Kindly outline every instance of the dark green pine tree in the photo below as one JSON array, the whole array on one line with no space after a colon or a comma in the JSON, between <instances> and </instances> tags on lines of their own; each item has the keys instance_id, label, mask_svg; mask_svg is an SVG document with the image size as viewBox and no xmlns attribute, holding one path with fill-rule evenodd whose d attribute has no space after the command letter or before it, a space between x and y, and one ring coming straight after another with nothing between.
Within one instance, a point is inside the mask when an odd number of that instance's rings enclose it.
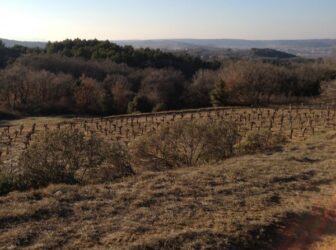
<instances>
[{"instance_id":1,"label":"dark green pine tree","mask_svg":"<svg viewBox=\"0 0 336 250\"><path fill-rule=\"evenodd\" d=\"M227 104L228 96L225 86L225 82L222 80L217 80L214 85L214 87L210 94L211 102L214 107L217 107L224 106Z\"/></svg>"}]
</instances>

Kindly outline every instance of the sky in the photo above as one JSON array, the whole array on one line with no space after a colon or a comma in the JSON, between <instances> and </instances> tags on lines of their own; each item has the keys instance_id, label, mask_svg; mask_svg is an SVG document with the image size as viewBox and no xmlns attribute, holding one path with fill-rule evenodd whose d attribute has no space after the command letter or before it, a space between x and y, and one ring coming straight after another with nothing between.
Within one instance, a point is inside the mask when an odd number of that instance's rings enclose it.
<instances>
[{"instance_id":1,"label":"sky","mask_svg":"<svg viewBox=\"0 0 336 250\"><path fill-rule=\"evenodd\" d=\"M0 38L34 41L48 41L63 40L67 38L73 38L109 40L151 39L195 38L200 39L226 38L260 40L283 39L303 39L336 38L336 0L0 0Z\"/></svg>"}]
</instances>

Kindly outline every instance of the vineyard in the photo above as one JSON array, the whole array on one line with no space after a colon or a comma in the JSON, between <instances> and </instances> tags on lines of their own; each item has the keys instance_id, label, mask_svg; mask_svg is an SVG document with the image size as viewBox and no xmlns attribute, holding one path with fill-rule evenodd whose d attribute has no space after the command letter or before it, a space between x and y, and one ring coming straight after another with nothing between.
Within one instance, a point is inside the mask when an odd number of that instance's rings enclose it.
<instances>
[{"instance_id":1,"label":"vineyard","mask_svg":"<svg viewBox=\"0 0 336 250\"><path fill-rule=\"evenodd\" d=\"M290 106L286 107L258 108L241 108L233 107L190 110L130 115L117 116L97 118L80 118L68 119L57 122L43 122L15 124L6 123L0 124L0 161L3 168L14 167L17 163L20 153L28 147L32 142L37 141L44 131L67 128L82 131L88 136L96 134L108 141L119 141L127 145L139 136L143 136L159 129L163 126L167 126L177 120L183 120L188 121L197 119L232 121L237 125L240 134L243 136L250 131L265 130L284 133L290 140L303 140L319 131L330 130L336 130L336 108L331 106L322 106L316 107L301 106L299 107Z\"/></svg>"}]
</instances>

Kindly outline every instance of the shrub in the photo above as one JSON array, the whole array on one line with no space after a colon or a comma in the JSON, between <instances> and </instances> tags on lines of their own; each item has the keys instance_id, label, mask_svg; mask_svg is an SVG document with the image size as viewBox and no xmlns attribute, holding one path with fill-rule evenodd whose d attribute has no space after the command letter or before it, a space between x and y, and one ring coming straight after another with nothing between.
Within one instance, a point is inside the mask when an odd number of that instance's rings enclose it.
<instances>
[{"instance_id":1,"label":"shrub","mask_svg":"<svg viewBox=\"0 0 336 250\"><path fill-rule=\"evenodd\" d=\"M219 80L215 82L213 90L210 93L211 102L213 106L218 107L226 105L228 100L228 96L227 92L225 88L225 83L221 80Z\"/></svg>"},{"instance_id":2,"label":"shrub","mask_svg":"<svg viewBox=\"0 0 336 250\"><path fill-rule=\"evenodd\" d=\"M254 153L273 150L277 149L282 145L288 142L288 140L286 136L280 133L272 133L271 131L267 130L261 130L259 131L252 131L246 134L246 135L241 141L237 147L238 151L241 153Z\"/></svg>"},{"instance_id":3,"label":"shrub","mask_svg":"<svg viewBox=\"0 0 336 250\"><path fill-rule=\"evenodd\" d=\"M3 195L5 195L12 191L17 190L24 190L25 188L25 187L20 177L16 177L13 175L6 174L2 173L0 173L0 196Z\"/></svg>"},{"instance_id":4,"label":"shrub","mask_svg":"<svg viewBox=\"0 0 336 250\"><path fill-rule=\"evenodd\" d=\"M234 146L237 142L239 138L238 132L235 124L227 122L193 121L178 121L169 126L164 127L152 134L143 136L134 142L131 147L135 161L142 165L144 164L158 170L183 166L192 166L208 162L221 160L229 157L234 154Z\"/></svg>"},{"instance_id":5,"label":"shrub","mask_svg":"<svg viewBox=\"0 0 336 250\"><path fill-rule=\"evenodd\" d=\"M167 107L164 103L161 103L157 104L157 105L153 107L153 112L161 112L167 110Z\"/></svg>"},{"instance_id":6,"label":"shrub","mask_svg":"<svg viewBox=\"0 0 336 250\"><path fill-rule=\"evenodd\" d=\"M15 189L15 187L13 179L8 176L0 174L0 195L4 195L10 192Z\"/></svg>"},{"instance_id":7,"label":"shrub","mask_svg":"<svg viewBox=\"0 0 336 250\"><path fill-rule=\"evenodd\" d=\"M98 166L88 169L87 175L84 175L82 180L89 183L99 183L108 181L112 181L116 179L132 175L136 174L135 173L132 168L129 159L130 158L126 148L119 143L114 143L108 146L107 150L108 154L108 157L104 163Z\"/></svg>"},{"instance_id":8,"label":"shrub","mask_svg":"<svg viewBox=\"0 0 336 250\"><path fill-rule=\"evenodd\" d=\"M22 171L22 175L26 185L30 187L35 187L44 186L53 183L64 183L71 184L79 182L83 182L89 178L90 169L96 169L103 166L113 165L121 173L121 168L126 167L130 173L131 166L124 164L125 159L119 156L123 154L122 148L115 144L111 145L94 135L87 139L83 133L76 130L65 129L48 132L43 136L42 140L31 145L21 156L19 160L19 165Z\"/></svg>"},{"instance_id":9,"label":"shrub","mask_svg":"<svg viewBox=\"0 0 336 250\"><path fill-rule=\"evenodd\" d=\"M142 95L138 96L135 96L133 100L133 101L128 104L128 113L134 113L138 112L147 113L152 111L153 107L152 103L150 102L146 96Z\"/></svg>"}]
</instances>

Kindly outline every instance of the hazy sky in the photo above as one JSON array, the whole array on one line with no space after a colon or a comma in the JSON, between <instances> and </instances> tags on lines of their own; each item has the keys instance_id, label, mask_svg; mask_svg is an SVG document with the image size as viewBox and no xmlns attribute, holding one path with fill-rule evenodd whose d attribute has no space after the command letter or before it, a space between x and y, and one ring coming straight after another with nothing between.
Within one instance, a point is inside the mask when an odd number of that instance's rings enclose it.
<instances>
[{"instance_id":1,"label":"hazy sky","mask_svg":"<svg viewBox=\"0 0 336 250\"><path fill-rule=\"evenodd\" d=\"M191 38L230 38L253 39L298 39L321 38L336 38L336 0L0 0L0 37L4 38L26 40L62 40L66 38L92 38L116 40L121 39Z\"/></svg>"}]
</instances>

